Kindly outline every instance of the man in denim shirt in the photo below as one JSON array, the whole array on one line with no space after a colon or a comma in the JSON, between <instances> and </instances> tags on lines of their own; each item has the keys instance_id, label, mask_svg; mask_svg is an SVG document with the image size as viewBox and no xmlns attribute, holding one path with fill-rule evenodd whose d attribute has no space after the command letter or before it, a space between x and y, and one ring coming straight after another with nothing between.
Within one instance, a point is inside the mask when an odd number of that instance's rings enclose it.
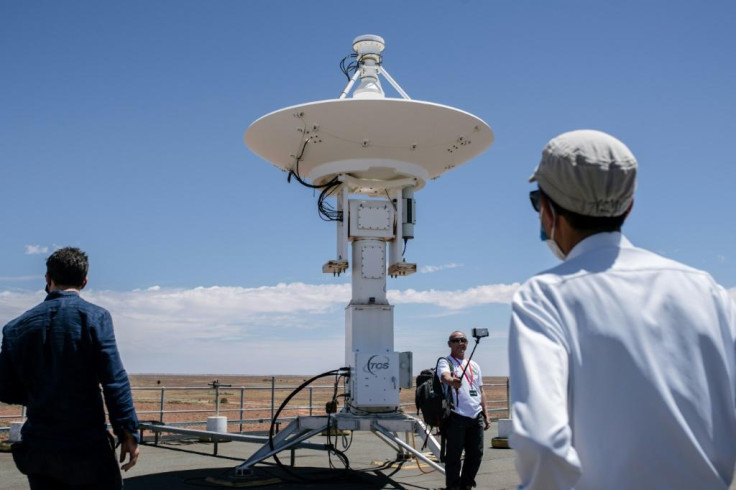
<instances>
[{"instance_id":1,"label":"man in denim shirt","mask_svg":"<svg viewBox=\"0 0 736 490\"><path fill-rule=\"evenodd\" d=\"M110 423L121 444L120 462L129 461L121 467L126 471L135 465L139 453L137 430L138 421L133 404L129 382L118 352L109 312L80 298L79 292L87 283L88 260L86 254L77 248L68 247L56 251L47 260L46 282L48 295L45 301L4 326L0 355L0 402L27 405L27 420L22 429L22 442L13 445L13 455L19 470L27 475L32 489L96 488L117 489L122 488L122 480L115 456L112 438L107 430L102 394L109 413Z\"/></svg>"}]
</instances>

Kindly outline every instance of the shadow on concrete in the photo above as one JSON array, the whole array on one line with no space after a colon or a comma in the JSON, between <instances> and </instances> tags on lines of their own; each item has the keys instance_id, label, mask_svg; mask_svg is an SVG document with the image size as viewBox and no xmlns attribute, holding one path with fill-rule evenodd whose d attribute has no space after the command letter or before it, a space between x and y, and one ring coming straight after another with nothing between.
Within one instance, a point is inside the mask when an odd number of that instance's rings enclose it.
<instances>
[{"instance_id":1,"label":"shadow on concrete","mask_svg":"<svg viewBox=\"0 0 736 490\"><path fill-rule=\"evenodd\" d=\"M124 490L165 489L178 490L198 488L254 488L283 489L349 489L354 490L385 489L432 490L436 488L394 481L390 476L399 469L390 467L386 466L357 471L352 470L311 467L289 467L287 472L277 466L256 467L251 475L243 477L236 477L232 468L217 468L167 472L146 475L125 479Z\"/></svg>"}]
</instances>

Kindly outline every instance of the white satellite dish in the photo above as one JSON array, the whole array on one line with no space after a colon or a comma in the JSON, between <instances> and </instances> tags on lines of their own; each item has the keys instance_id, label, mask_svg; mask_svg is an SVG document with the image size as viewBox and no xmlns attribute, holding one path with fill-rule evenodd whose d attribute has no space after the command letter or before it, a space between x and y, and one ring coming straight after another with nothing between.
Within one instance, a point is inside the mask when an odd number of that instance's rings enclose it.
<instances>
[{"instance_id":1,"label":"white satellite dish","mask_svg":"<svg viewBox=\"0 0 736 490\"><path fill-rule=\"evenodd\" d=\"M493 143L493 134L490 127L476 116L454 108L433 103L401 99L336 99L293 106L265 115L251 124L245 135L245 142L251 150L285 171L294 170L296 159L300 154L299 173L319 185L340 174L348 174L359 179L385 181L413 177L417 179L417 190L423 186L426 180L437 178L443 173L471 159L488 148Z\"/></svg>"},{"instance_id":2,"label":"white satellite dish","mask_svg":"<svg viewBox=\"0 0 736 490\"><path fill-rule=\"evenodd\" d=\"M263 116L251 124L244 136L246 145L255 153L287 172L301 184L321 191L318 200L319 216L336 224L336 246L334 258L321 266L324 273L339 275L352 268L351 299L345 310L345 369L348 373L343 409L332 416L298 417L279 433L279 440L264 446L235 470L241 475L258 462L326 429L372 430L440 471L445 469L417 450L406 446L395 432L414 432L428 441L428 446L439 458L441 446L425 429L421 422L399 411L399 389L412 386L412 353L394 351L394 313L387 297L387 276L406 276L416 272L417 266L405 259L406 242L413 238L416 215L414 192L433 179L477 156L493 143L493 131L482 119L461 110L434 103L411 100L381 64L385 41L377 35L358 36L353 43L352 63L342 69L350 80L339 98L288 107ZM386 98L378 75L387 80L403 98ZM358 79L359 84L350 98L346 98Z\"/></svg>"},{"instance_id":3,"label":"white satellite dish","mask_svg":"<svg viewBox=\"0 0 736 490\"><path fill-rule=\"evenodd\" d=\"M357 37L352 44L360 65L339 99L314 102L288 107L263 116L251 124L244 136L246 145L254 152L285 171L293 171L319 186L339 175L346 175L364 181L388 182L409 178L415 179L415 190L422 188L427 180L432 179L480 154L493 143L494 136L490 127L480 118L458 109L434 103L412 100L390 76L380 61L385 42L380 36L367 35ZM379 74L384 76L404 98L386 98L380 85ZM358 194L374 194L380 192L370 187L354 186L351 191ZM351 99L345 98L359 77L361 82Z\"/></svg>"}]
</instances>

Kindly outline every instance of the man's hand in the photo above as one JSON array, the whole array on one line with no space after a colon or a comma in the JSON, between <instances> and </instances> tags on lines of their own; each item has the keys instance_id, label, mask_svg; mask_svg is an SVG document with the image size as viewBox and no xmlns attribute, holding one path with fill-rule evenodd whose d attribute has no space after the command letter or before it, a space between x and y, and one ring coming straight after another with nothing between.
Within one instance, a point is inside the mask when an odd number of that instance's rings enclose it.
<instances>
[{"instance_id":1,"label":"man's hand","mask_svg":"<svg viewBox=\"0 0 736 490\"><path fill-rule=\"evenodd\" d=\"M491 424L490 423L488 416L484 414L484 431L489 429Z\"/></svg>"},{"instance_id":2,"label":"man's hand","mask_svg":"<svg viewBox=\"0 0 736 490\"><path fill-rule=\"evenodd\" d=\"M120 467L126 472L136 464L139 454L139 448L136 439L130 434L123 431L119 437L120 441L120 455L119 462L124 463L127 454L129 458L128 462Z\"/></svg>"},{"instance_id":3,"label":"man's hand","mask_svg":"<svg viewBox=\"0 0 736 490\"><path fill-rule=\"evenodd\" d=\"M453 378L452 381L452 386L456 391L459 390L462 384L462 379L458 378Z\"/></svg>"}]
</instances>

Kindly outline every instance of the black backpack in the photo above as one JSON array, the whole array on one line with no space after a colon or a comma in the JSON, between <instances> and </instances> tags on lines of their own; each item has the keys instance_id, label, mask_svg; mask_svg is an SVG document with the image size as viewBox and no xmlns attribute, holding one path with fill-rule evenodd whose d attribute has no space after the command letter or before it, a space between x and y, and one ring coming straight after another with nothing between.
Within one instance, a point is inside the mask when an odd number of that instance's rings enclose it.
<instances>
[{"instance_id":1,"label":"black backpack","mask_svg":"<svg viewBox=\"0 0 736 490\"><path fill-rule=\"evenodd\" d=\"M423 370L416 378L416 383L415 402L417 409L417 414L421 411L425 423L430 431L432 427L438 428L441 435L444 423L449 416L452 408L451 398L447 396L447 389L437 376L437 369L439 361L443 359L441 356L436 363L435 368Z\"/></svg>"}]
</instances>

